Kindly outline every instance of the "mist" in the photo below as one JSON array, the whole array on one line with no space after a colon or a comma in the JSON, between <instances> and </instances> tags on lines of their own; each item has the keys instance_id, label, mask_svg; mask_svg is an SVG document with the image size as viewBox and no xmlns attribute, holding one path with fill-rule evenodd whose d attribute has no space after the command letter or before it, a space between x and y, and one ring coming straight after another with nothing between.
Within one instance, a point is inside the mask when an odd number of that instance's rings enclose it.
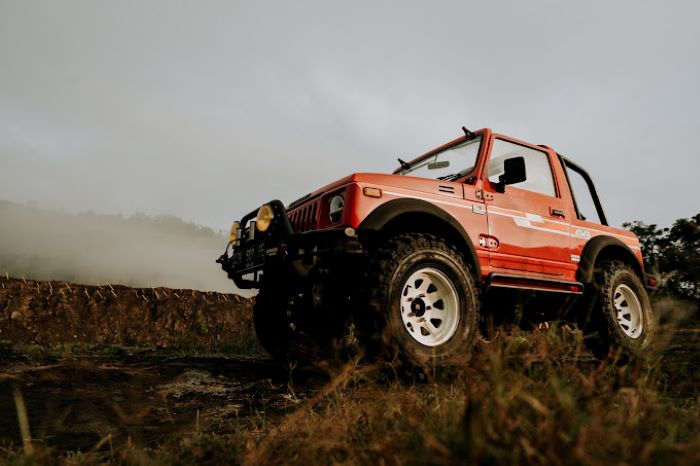
<instances>
[{"instance_id":1,"label":"mist","mask_svg":"<svg viewBox=\"0 0 700 466\"><path fill-rule=\"evenodd\" d=\"M118 284L136 287L164 287L240 293L215 261L226 245L226 238L223 233L189 223L172 216L153 217L140 214L130 216L94 214L89 212L76 214L4 201L0 201L0 273L20 278L39 280L61 280L89 285Z\"/></svg>"}]
</instances>

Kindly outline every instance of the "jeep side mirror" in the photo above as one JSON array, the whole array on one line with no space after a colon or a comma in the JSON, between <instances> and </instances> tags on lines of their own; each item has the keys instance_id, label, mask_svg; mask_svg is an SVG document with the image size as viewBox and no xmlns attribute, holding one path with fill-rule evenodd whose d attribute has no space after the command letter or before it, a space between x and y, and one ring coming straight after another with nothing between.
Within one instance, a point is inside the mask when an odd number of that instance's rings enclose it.
<instances>
[{"instance_id":1,"label":"jeep side mirror","mask_svg":"<svg viewBox=\"0 0 700 466\"><path fill-rule=\"evenodd\" d=\"M504 161L504 173L499 176L499 181L497 184L496 188L498 192L505 192L505 186L522 182L527 179L524 157L520 156L520 157L509 158Z\"/></svg>"}]
</instances>

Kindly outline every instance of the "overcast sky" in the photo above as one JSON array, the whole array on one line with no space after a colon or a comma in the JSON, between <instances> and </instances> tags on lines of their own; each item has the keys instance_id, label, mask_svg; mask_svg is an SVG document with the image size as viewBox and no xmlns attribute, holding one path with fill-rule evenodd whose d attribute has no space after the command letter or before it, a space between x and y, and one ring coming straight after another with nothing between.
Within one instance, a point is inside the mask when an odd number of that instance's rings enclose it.
<instances>
[{"instance_id":1,"label":"overcast sky","mask_svg":"<svg viewBox=\"0 0 700 466\"><path fill-rule=\"evenodd\" d=\"M700 9L697 2L591 1L372 2L158 1L60 1L0 0L0 198L78 211L166 214L225 230L231 221L273 197L287 202L353 171L388 172L395 168L397 156L408 159L460 135L460 127L487 127L531 142L550 145L589 169L598 186L612 224L634 219L663 224L700 212L700 156L696 134L700 126Z\"/></svg>"}]
</instances>

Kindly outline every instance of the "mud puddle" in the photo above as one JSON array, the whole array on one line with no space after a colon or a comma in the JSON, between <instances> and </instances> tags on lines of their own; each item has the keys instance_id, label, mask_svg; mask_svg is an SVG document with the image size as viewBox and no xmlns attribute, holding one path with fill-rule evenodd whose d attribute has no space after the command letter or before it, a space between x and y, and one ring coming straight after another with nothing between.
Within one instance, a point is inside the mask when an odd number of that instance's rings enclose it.
<instances>
[{"instance_id":1,"label":"mud puddle","mask_svg":"<svg viewBox=\"0 0 700 466\"><path fill-rule=\"evenodd\" d=\"M224 358L156 357L133 357L129 360L93 357L41 362L15 361L0 367L0 439L21 443L15 399L15 392L20 392L26 406L32 438L44 445L65 451L86 451L116 447L128 443L144 447L153 447L175 434L206 432L226 433L242 422L268 422L292 410L317 388L327 382L327 377L314 373L295 375L293 388L289 383L289 372L266 360L240 360Z\"/></svg>"}]
</instances>

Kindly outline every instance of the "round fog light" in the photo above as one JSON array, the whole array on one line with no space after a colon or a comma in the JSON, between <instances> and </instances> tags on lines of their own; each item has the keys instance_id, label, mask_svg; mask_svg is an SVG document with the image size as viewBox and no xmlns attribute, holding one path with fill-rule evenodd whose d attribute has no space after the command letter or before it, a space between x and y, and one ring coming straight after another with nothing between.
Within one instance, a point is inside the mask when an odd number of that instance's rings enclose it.
<instances>
[{"instance_id":1,"label":"round fog light","mask_svg":"<svg viewBox=\"0 0 700 466\"><path fill-rule=\"evenodd\" d=\"M268 230L273 219L274 215L272 208L268 204L264 204L266 205L261 206L257 213L256 220L256 229L261 232L264 232Z\"/></svg>"}]
</instances>

